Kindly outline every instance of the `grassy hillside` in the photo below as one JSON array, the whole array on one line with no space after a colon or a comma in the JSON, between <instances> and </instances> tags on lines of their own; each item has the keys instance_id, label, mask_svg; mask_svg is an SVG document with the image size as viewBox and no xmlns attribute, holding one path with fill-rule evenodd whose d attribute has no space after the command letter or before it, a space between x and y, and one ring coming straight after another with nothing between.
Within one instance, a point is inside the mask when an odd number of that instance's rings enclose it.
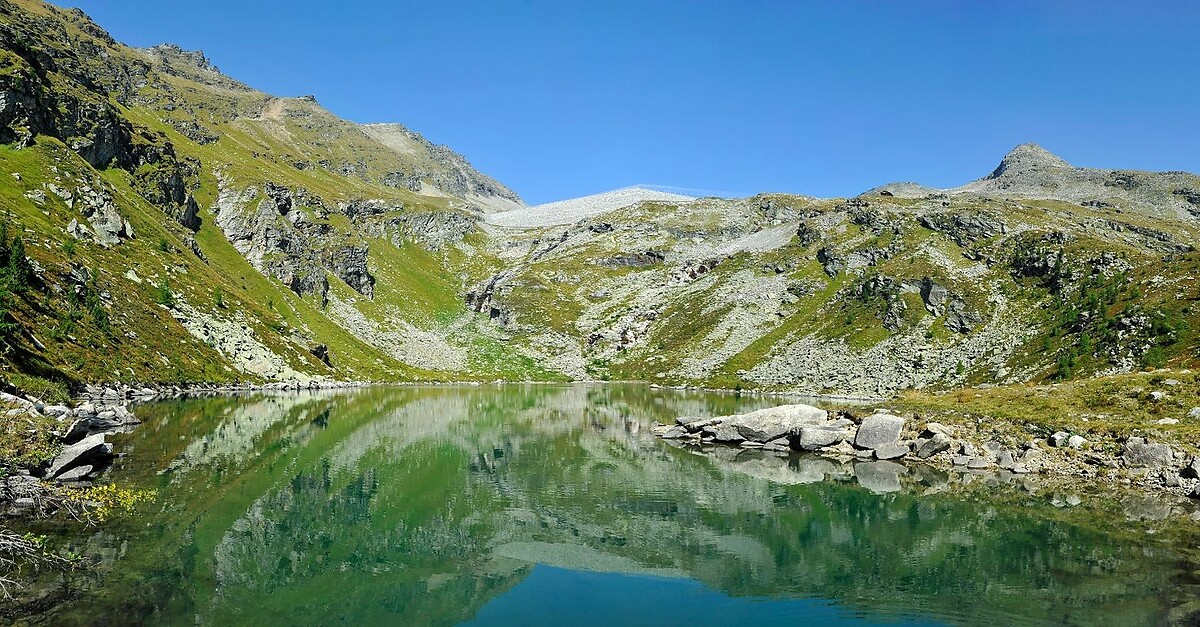
<instances>
[{"instance_id":1,"label":"grassy hillside","mask_svg":"<svg viewBox=\"0 0 1200 627\"><path fill-rule=\"evenodd\" d=\"M1200 355L1196 308L1200 255L1192 247L1199 233L1196 222L1101 209L1061 201L998 199L974 196L907 199L875 195L840 201L781 196L732 201L705 200L674 205L650 204L584 221L569 228L531 232L527 253L506 271L492 299L515 334L532 339L549 330L583 339L580 357L592 376L733 387L799 388L816 393L888 395L900 389L1001 382L1051 381L1161 367L1192 368ZM764 245L753 244L782 229L789 235ZM629 265L613 265L613 259L630 259Z\"/></svg>"},{"instance_id":2,"label":"grassy hillside","mask_svg":"<svg viewBox=\"0 0 1200 627\"><path fill-rule=\"evenodd\" d=\"M550 375L519 360L475 359L470 369L429 368L428 360L398 358L380 338L397 330L415 329L441 338L469 322L456 269L466 261L458 250L436 253L421 246L420 233L397 233L353 220L345 206L365 199L388 204L390 215L449 215L471 223L479 208L435 189L425 196L409 189L425 175L425 191L446 177L436 169L450 159L457 175L473 176L516 198L444 149L427 144L399 153L305 98L276 99L220 75L200 56L167 46L144 51L122 47L83 15L33 0L0 5L4 50L2 83L18 102L4 111L8 144L0 148L0 207L12 233L21 234L36 275L30 290L7 295L4 365L10 379L35 386L49 385L30 376L74 387L85 381L132 380L155 382L317 377L391 380ZM314 237L291 232L311 253L299 261L336 263L339 252L366 247L366 271L379 290L365 299L327 270L328 296L348 302L371 334L335 318L323 298L290 287L234 247L213 211L223 193L240 192L251 201L233 209L250 213L269 187L301 195ZM244 353L195 332L210 321L217 332L230 324L245 330L246 340L277 361L266 371L249 368ZM129 226L113 238L100 232L92 221L108 215ZM446 340L465 350L487 338L471 337ZM272 260L293 254L286 245L265 254ZM329 365L310 349L328 347ZM396 183L397 172L407 175L407 187Z\"/></svg>"}]
</instances>

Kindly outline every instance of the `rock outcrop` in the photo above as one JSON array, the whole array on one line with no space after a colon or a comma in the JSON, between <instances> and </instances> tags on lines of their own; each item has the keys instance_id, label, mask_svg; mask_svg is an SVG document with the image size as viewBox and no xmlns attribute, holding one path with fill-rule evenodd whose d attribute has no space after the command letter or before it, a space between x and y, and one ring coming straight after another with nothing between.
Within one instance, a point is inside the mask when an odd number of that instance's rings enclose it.
<instances>
[{"instance_id":1,"label":"rock outcrop","mask_svg":"<svg viewBox=\"0 0 1200 627\"><path fill-rule=\"evenodd\" d=\"M413 160L406 168L390 171L383 176L382 183L392 187L402 187L418 193L432 192L468 199L483 211L490 212L516 209L524 204L516 193L493 179L477 171L461 156L444 146L435 146L420 135L398 124L369 124L359 127L365 133L397 153Z\"/></svg>"},{"instance_id":2,"label":"rock outcrop","mask_svg":"<svg viewBox=\"0 0 1200 627\"><path fill-rule=\"evenodd\" d=\"M302 189L293 190L267 181L260 189L249 188L241 190L223 188L213 209L219 225L235 248L253 265L267 276L275 278L297 294L316 296L323 307L328 303L328 271L368 298L373 298L375 279L368 269L369 248L365 243L347 242L346 237L313 218L326 215L328 210L320 199ZM361 205L347 205L355 209Z\"/></svg>"}]
</instances>

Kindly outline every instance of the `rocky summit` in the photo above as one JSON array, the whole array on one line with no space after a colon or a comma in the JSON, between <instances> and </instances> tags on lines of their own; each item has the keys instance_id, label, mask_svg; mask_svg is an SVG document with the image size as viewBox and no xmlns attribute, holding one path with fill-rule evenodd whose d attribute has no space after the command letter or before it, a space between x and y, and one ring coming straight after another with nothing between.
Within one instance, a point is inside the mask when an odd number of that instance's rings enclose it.
<instances>
[{"instance_id":1,"label":"rocky summit","mask_svg":"<svg viewBox=\"0 0 1200 627\"><path fill-rule=\"evenodd\" d=\"M0 7L0 200L6 212L0 258L20 279L5 291L4 369L21 382L79 390L85 383L474 380L645 380L666 384L875 397L915 388L1053 381L1167 365L1195 366L1200 177L1182 172L1157 173L1075 167L1033 143L1016 147L987 176L950 190L909 183L883 185L850 199L767 193L747 198L695 198L636 187L534 207L459 155L398 124L357 124L338 118L309 96L272 97L225 75L200 52L167 45L141 50L120 44L82 13L31 0L6 0ZM845 434L808 430L809 443L838 440Z\"/></svg>"}]
</instances>

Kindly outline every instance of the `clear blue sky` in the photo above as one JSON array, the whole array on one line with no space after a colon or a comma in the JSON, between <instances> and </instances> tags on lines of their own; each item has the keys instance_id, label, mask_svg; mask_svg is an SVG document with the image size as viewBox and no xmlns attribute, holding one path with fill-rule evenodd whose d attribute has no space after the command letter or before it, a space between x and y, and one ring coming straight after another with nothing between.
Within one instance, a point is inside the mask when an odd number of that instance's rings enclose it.
<instances>
[{"instance_id":1,"label":"clear blue sky","mask_svg":"<svg viewBox=\"0 0 1200 627\"><path fill-rule=\"evenodd\" d=\"M120 40L139 47L168 41L205 52L226 74L277 96L312 94L328 109L355 122L398 121L461 153L534 204L642 182L732 192L782 191L823 196L851 195L887 181L910 180L951 187L986 174L1013 145L1033 140L1077 165L1200 172L1200 2L1021 1L1017 0L898 1L558 1L444 0L415 2L62 0L80 6Z\"/></svg>"}]
</instances>

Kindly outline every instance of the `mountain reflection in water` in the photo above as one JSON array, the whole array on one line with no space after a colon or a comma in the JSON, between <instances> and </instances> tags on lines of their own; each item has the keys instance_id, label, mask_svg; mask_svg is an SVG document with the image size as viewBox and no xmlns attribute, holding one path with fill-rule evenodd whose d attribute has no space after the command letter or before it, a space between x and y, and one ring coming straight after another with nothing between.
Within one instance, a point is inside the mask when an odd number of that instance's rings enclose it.
<instances>
[{"instance_id":1,"label":"mountain reflection in water","mask_svg":"<svg viewBox=\"0 0 1200 627\"><path fill-rule=\"evenodd\" d=\"M1072 517L1035 488L978 477L974 484L929 468L722 449L703 454L655 439L649 426L683 415L716 415L754 409L785 401L652 389L639 385L400 387L351 391L195 399L142 406L143 426L116 443L127 454L111 477L125 486L157 489L157 500L127 519L74 538L79 551L104 558L94 569L70 576L68 599L24 623L276 624L724 624L1015 624L1150 625L1176 618L1197 591L1191 570L1170 548L1139 531L1147 523L1101 524L1093 514Z\"/></svg>"}]
</instances>

